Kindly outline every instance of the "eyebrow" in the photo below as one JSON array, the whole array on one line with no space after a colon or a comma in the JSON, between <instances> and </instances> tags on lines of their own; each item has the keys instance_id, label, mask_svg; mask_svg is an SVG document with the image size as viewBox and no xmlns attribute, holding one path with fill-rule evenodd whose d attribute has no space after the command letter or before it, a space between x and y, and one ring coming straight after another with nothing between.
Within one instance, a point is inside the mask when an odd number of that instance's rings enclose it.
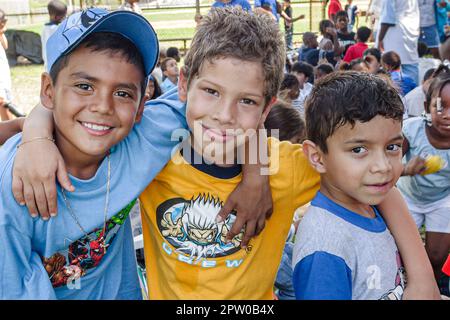
<instances>
[{"instance_id":1,"label":"eyebrow","mask_svg":"<svg viewBox=\"0 0 450 320\"><path fill-rule=\"evenodd\" d=\"M216 86L220 88L222 88L224 87L216 83L206 79L200 79L200 81L209 83L210 84L214 86ZM242 92L242 94L255 97L264 97L264 95L248 92Z\"/></svg>"},{"instance_id":2,"label":"eyebrow","mask_svg":"<svg viewBox=\"0 0 450 320\"><path fill-rule=\"evenodd\" d=\"M363 144L372 143L374 142L365 139L361 139L355 138L357 139L351 139L344 142L346 144ZM404 139L403 135L401 134L398 135L389 140L389 142L399 141L403 141Z\"/></svg>"},{"instance_id":3,"label":"eyebrow","mask_svg":"<svg viewBox=\"0 0 450 320\"><path fill-rule=\"evenodd\" d=\"M70 77L75 78L82 78L93 82L97 82L100 80L99 79L88 74L84 72L75 72L70 75ZM123 82L125 83L120 83L116 84L116 87L125 88L132 90L138 90L138 87L132 83L127 83Z\"/></svg>"}]
</instances>

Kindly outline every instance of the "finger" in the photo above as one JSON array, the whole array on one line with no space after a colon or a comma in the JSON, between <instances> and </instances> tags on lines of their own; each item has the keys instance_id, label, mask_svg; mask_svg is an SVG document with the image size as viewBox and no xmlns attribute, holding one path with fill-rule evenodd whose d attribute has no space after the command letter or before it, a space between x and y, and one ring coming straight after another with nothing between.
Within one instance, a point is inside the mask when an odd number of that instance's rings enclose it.
<instances>
[{"instance_id":1,"label":"finger","mask_svg":"<svg viewBox=\"0 0 450 320\"><path fill-rule=\"evenodd\" d=\"M57 179L61 186L62 187L66 190L72 193L75 189L71 182L69 177L67 171L64 161L63 162L62 157L58 162L58 166L56 174L57 174Z\"/></svg>"},{"instance_id":2,"label":"finger","mask_svg":"<svg viewBox=\"0 0 450 320\"><path fill-rule=\"evenodd\" d=\"M219 223L226 220L230 213L234 211L235 207L235 203L231 200L229 198L219 212L216 218L216 222Z\"/></svg>"},{"instance_id":3,"label":"finger","mask_svg":"<svg viewBox=\"0 0 450 320\"><path fill-rule=\"evenodd\" d=\"M23 206L25 205L25 201L23 191L23 183L21 179L20 178L16 178L13 174L12 187L13 196L19 205Z\"/></svg>"},{"instance_id":4,"label":"finger","mask_svg":"<svg viewBox=\"0 0 450 320\"><path fill-rule=\"evenodd\" d=\"M44 185L43 187L42 183L39 183L32 186L33 188L34 195L36 202L37 208L42 219L44 220L48 220L49 218L49 214L47 204L47 200L45 194Z\"/></svg>"},{"instance_id":5,"label":"finger","mask_svg":"<svg viewBox=\"0 0 450 320\"><path fill-rule=\"evenodd\" d=\"M48 181L43 184L45 195L47 201L47 205L49 212L50 216L52 217L56 216L57 212L57 193L55 181L53 178L51 181Z\"/></svg>"},{"instance_id":6,"label":"finger","mask_svg":"<svg viewBox=\"0 0 450 320\"><path fill-rule=\"evenodd\" d=\"M252 220L253 221L250 221L246 224L245 231L243 238L241 242L241 248L246 249L251 238L255 236L256 228L256 221Z\"/></svg>"},{"instance_id":7,"label":"finger","mask_svg":"<svg viewBox=\"0 0 450 320\"><path fill-rule=\"evenodd\" d=\"M241 232L243 228L246 221L247 220L242 217L242 214L239 214L238 212L237 217L231 228L228 232L226 238L228 242Z\"/></svg>"},{"instance_id":8,"label":"finger","mask_svg":"<svg viewBox=\"0 0 450 320\"><path fill-rule=\"evenodd\" d=\"M38 216L38 212L37 207L35 201L33 189L31 185L27 183L25 183L23 188L24 192L24 197L27 208L30 215L34 218Z\"/></svg>"},{"instance_id":9,"label":"finger","mask_svg":"<svg viewBox=\"0 0 450 320\"><path fill-rule=\"evenodd\" d=\"M258 219L255 232L255 236L259 235L263 230L265 227L265 219L263 218L259 219Z\"/></svg>"}]
</instances>

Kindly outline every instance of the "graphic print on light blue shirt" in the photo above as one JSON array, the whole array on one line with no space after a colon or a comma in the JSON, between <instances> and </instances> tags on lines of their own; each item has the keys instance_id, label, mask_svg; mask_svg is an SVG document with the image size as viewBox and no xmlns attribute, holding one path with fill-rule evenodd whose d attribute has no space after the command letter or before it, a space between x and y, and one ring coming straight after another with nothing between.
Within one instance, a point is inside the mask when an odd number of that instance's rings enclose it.
<instances>
[{"instance_id":1,"label":"graphic print on light blue shirt","mask_svg":"<svg viewBox=\"0 0 450 320\"><path fill-rule=\"evenodd\" d=\"M377 218L372 219L364 217L345 208L318 192L300 223L297 232L293 255L293 280L296 299L309 300L335 299L344 300L376 300L380 299L401 300L405 286L405 273L396 244L384 221L375 207L373 208Z\"/></svg>"},{"instance_id":2,"label":"graphic print on light blue shirt","mask_svg":"<svg viewBox=\"0 0 450 320\"><path fill-rule=\"evenodd\" d=\"M130 221L121 211L137 198L170 159L179 142L179 137L172 137L174 131L181 128L184 133L187 127L185 119L185 104L179 101L177 92L173 90L160 99L147 102L141 122L135 126L128 136L111 150L110 200L106 220L109 220L106 238L107 248L95 248L99 243L94 241L101 236L96 229L103 230L107 172L107 161L103 160L94 176L86 181L70 176L75 192L66 195L80 223L93 240L89 245L82 238L86 236L75 222L64 202L59 185L57 189L58 215L46 222L40 219L31 219L26 207L19 206L12 195L12 168L18 145L21 141L21 134L16 135L0 148L0 253L0 299L75 299L79 300L96 299L142 299L137 272ZM64 285L64 271L75 272L69 268L64 268L63 257L68 261L72 256L77 256L71 264L84 266L85 275L75 281L71 281ZM47 257L45 268L41 257ZM53 275L51 280L47 271Z\"/></svg>"},{"instance_id":3,"label":"graphic print on light blue shirt","mask_svg":"<svg viewBox=\"0 0 450 320\"><path fill-rule=\"evenodd\" d=\"M444 162L444 167L436 173L425 175L405 176L401 177L397 183L398 188L410 199L418 203L432 203L437 201L443 199L450 194L450 149L438 149L432 146L428 140L427 135L425 130L426 124L425 120L421 117L409 118L404 122L402 131L409 144L409 150L404 156L404 163L408 162L413 158L417 156L424 158L433 155L438 155Z\"/></svg>"}]
</instances>

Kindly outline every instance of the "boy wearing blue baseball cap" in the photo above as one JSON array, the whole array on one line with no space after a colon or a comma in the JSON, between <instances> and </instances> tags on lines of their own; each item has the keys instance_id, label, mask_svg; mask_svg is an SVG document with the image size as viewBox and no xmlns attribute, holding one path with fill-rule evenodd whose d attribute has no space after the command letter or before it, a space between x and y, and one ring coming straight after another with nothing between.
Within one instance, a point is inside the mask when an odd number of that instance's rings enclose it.
<instances>
[{"instance_id":1,"label":"boy wearing blue baseball cap","mask_svg":"<svg viewBox=\"0 0 450 320\"><path fill-rule=\"evenodd\" d=\"M15 203L11 188L13 183L12 170L17 148L39 145L50 147L53 136L14 136L0 150L0 250L0 299L141 299L141 294L137 276L129 214L135 200L171 157L171 152L178 142L171 139L172 132L181 127L187 127L185 117L185 105L173 97L164 104L155 103L144 111L146 81L157 61L158 42L151 25L140 15L125 11L108 12L97 7L69 16L47 42L48 72L42 75L41 90L41 102L49 111L32 112L38 125L45 126L51 114L54 130L54 141L69 171L75 191L67 194L62 188L57 188L58 216L48 221L29 218L25 208Z\"/></svg>"}]
</instances>

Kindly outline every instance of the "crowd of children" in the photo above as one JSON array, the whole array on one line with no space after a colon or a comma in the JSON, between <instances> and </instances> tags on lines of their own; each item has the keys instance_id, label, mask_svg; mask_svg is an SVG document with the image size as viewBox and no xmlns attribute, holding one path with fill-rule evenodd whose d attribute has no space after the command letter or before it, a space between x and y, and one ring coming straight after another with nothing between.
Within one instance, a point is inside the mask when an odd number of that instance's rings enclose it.
<instances>
[{"instance_id":1,"label":"crowd of children","mask_svg":"<svg viewBox=\"0 0 450 320\"><path fill-rule=\"evenodd\" d=\"M382 28L383 43L370 49L368 43L373 31L365 26L353 32L357 10L350 0L343 11L339 1L330 1L329 19L320 22L321 40L313 33L305 32L297 61L286 67L286 46L291 46L288 27L285 40L276 20L268 14L219 3L202 17L181 68L179 51L172 47L161 55L153 28L145 18L131 11L109 11L93 8L73 14L61 22L65 11L52 0L51 25L58 25L46 42L46 72L42 75L40 103L27 118L0 123L0 230L0 299L142 299L134 254L129 212L139 197L149 299L407 299L440 299L440 294L449 296L449 278L441 271L450 249L450 71L444 64L426 71L420 88L403 68L402 59L396 51L387 51L390 30ZM277 16L276 2L264 1L259 4ZM307 212L299 216L295 211L304 205ZM419 233L425 227L425 247ZM284 22L293 22L289 9ZM76 27L81 32L65 33ZM291 2L285 1L284 12Z\"/></svg>"}]
</instances>

